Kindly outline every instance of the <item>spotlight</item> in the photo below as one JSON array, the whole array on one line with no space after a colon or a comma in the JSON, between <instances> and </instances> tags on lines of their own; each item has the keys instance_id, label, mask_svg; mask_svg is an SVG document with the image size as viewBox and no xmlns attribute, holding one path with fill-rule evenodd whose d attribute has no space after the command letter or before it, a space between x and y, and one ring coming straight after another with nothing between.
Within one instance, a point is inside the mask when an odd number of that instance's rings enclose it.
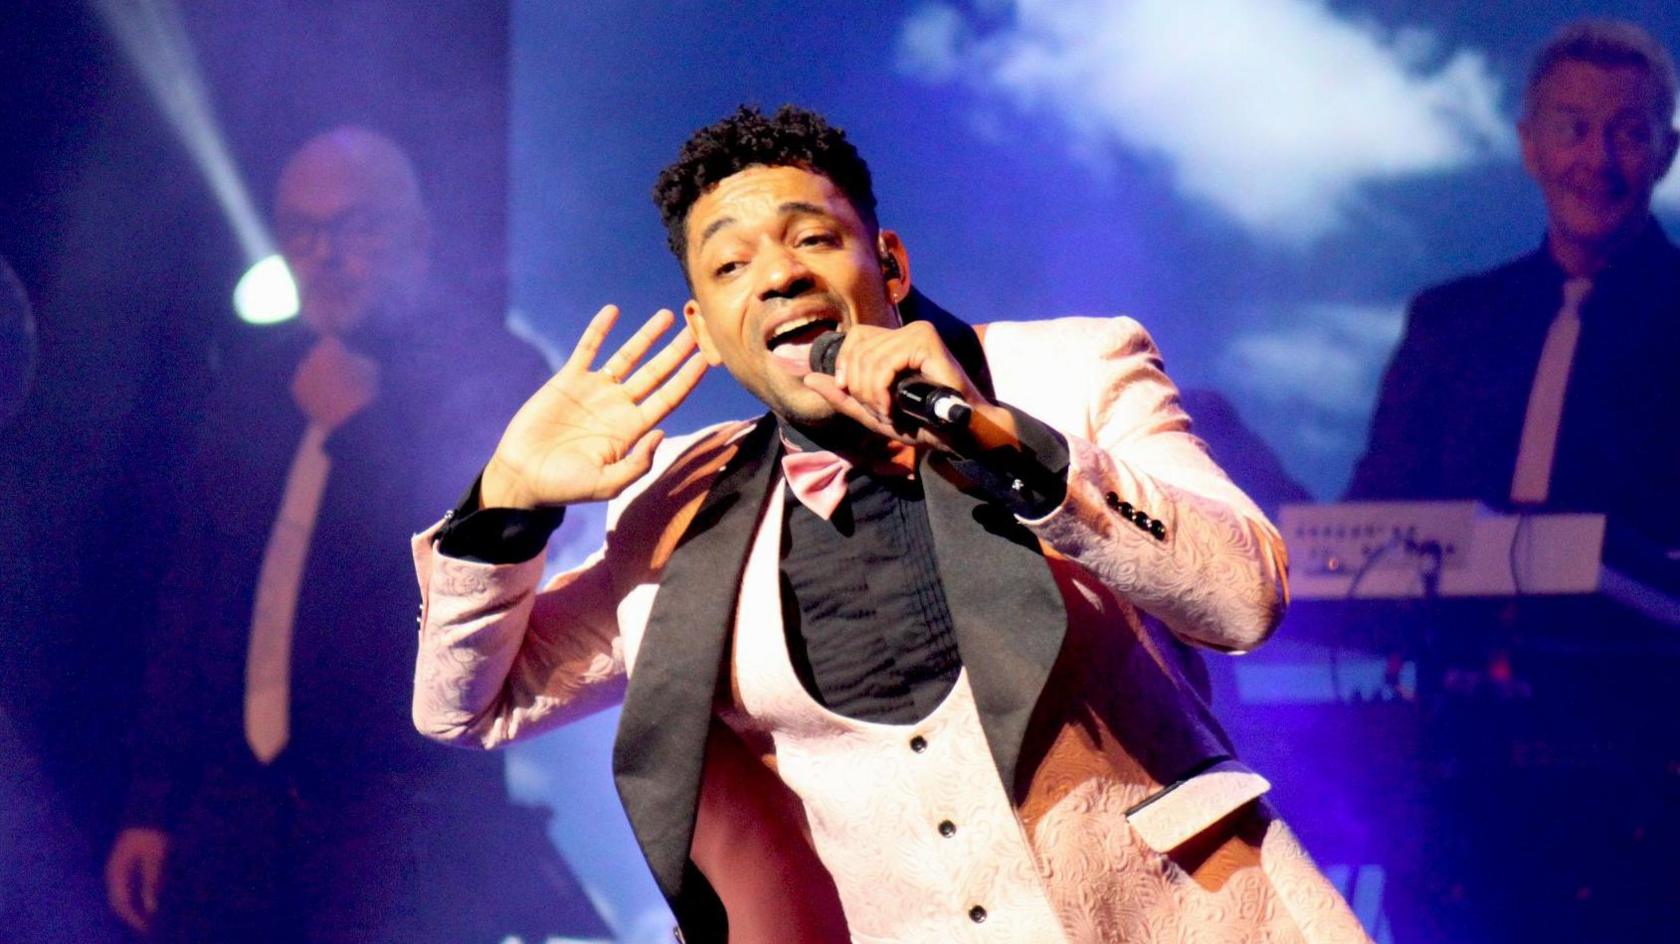
<instances>
[{"instance_id":1,"label":"spotlight","mask_svg":"<svg viewBox=\"0 0 1680 944\"><path fill-rule=\"evenodd\" d=\"M276 254L261 259L251 266L240 279L233 293L234 308L241 320L254 325L268 325L284 321L296 316L299 310L299 299L295 283L282 257Z\"/></svg>"},{"instance_id":2,"label":"spotlight","mask_svg":"<svg viewBox=\"0 0 1680 944\"><path fill-rule=\"evenodd\" d=\"M93 0L94 6L151 93L159 109L173 127L183 147L200 170L251 266L235 289L234 304L239 317L252 324L271 324L294 316L299 304L289 273L274 252L274 242L255 206L214 114L210 98L176 0Z\"/></svg>"}]
</instances>

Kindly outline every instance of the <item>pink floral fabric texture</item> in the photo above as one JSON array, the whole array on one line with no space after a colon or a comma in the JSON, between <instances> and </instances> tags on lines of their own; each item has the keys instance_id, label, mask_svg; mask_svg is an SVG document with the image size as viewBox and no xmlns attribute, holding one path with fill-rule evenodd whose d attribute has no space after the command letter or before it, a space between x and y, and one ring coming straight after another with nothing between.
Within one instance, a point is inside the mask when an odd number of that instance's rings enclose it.
<instances>
[{"instance_id":1,"label":"pink floral fabric texture","mask_svg":"<svg viewBox=\"0 0 1680 944\"><path fill-rule=\"evenodd\" d=\"M1019 809L1010 803L987 748L968 675L922 726L871 725L832 715L809 700L788 666L776 597L774 541L746 567L734 640L736 705L722 707L725 720L803 806L805 820L776 841L811 844L833 877L855 940L972 940L1100 942L1367 942L1347 907L1264 802L1206 790L1154 813L1165 835L1194 835L1208 827L1242 830L1259 854L1213 881L1144 841L1124 812L1196 763L1229 752L1210 714L1160 655L1159 641L1138 617L1147 612L1182 640L1228 652L1254 648L1276 627L1286 600L1284 550L1275 529L1214 464L1193 434L1148 334L1133 320L1118 317L998 324L984 329L983 341L999 398L1055 427L1068 438L1072 462L1067 500L1043 519L1025 522L1045 548L1070 613L1068 635L1039 707L1048 723L1029 731L1021 760L1031 782ZM489 746L528 737L621 698L626 672L633 672L663 558L687 522L673 496L716 470L690 456L738 425L665 441L651 473L609 505L607 546L538 592L538 565L489 566L442 558L424 533L413 544L424 599L414 708L417 727L438 740ZM1122 499L1165 525L1163 540L1116 514ZM732 916L778 903L727 901ZM764 868L744 852L718 868ZM779 533L779 517L765 516L758 538Z\"/></svg>"}]
</instances>

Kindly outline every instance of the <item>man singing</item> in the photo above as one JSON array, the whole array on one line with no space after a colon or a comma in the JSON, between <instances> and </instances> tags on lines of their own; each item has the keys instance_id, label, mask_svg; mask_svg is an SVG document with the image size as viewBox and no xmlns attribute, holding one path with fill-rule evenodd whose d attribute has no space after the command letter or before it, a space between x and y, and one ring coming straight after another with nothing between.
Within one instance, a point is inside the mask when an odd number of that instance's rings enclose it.
<instances>
[{"instance_id":1,"label":"man singing","mask_svg":"<svg viewBox=\"0 0 1680 944\"><path fill-rule=\"evenodd\" d=\"M414 712L420 730L440 740L489 747L528 737L624 697L614 761L618 789L642 849L688 941L1367 941L1357 922L1264 801L1268 783L1234 759L1222 731L1176 670L1146 612L1182 639L1227 652L1254 648L1276 627L1285 603L1283 546L1274 528L1205 455L1146 332L1128 318L966 325L899 318L911 285L907 251L896 233L878 226L868 169L844 135L815 114L789 107L770 117L748 108L694 134L656 185L656 198L692 291L684 331L655 351L675 315L661 311L597 366L617 311L609 306L590 323L565 367L522 407L463 506L413 541L424 601ZM693 389L707 365L723 365L770 413L665 441L656 424ZM607 543L584 564L540 589L541 549L566 504L609 500ZM974 411L968 428L938 431L906 421L894 392L907 375L959 392ZM812 343L830 330L844 335L831 371L811 369Z\"/></svg>"}]
</instances>

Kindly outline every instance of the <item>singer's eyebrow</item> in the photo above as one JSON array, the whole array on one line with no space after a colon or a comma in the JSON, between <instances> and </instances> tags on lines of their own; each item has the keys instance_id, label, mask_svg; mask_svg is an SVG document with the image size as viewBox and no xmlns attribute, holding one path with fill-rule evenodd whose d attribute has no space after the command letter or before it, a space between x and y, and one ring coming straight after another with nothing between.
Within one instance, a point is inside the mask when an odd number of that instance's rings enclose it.
<instances>
[{"instance_id":1,"label":"singer's eyebrow","mask_svg":"<svg viewBox=\"0 0 1680 944\"><path fill-rule=\"evenodd\" d=\"M828 209L822 206L804 201L790 201L778 205L778 213L784 217L799 215L831 216ZM732 217L721 217L708 224L701 233L697 249L703 249L706 242L724 228L734 225L739 221Z\"/></svg>"},{"instance_id":2,"label":"singer's eyebrow","mask_svg":"<svg viewBox=\"0 0 1680 944\"><path fill-rule=\"evenodd\" d=\"M826 216L830 215L827 208L811 203L800 201L790 201L780 205L778 209L782 216L810 215Z\"/></svg>"},{"instance_id":3,"label":"singer's eyebrow","mask_svg":"<svg viewBox=\"0 0 1680 944\"><path fill-rule=\"evenodd\" d=\"M697 248L703 248L707 241L720 230L737 222L733 217L723 217L715 220L703 230Z\"/></svg>"}]
</instances>

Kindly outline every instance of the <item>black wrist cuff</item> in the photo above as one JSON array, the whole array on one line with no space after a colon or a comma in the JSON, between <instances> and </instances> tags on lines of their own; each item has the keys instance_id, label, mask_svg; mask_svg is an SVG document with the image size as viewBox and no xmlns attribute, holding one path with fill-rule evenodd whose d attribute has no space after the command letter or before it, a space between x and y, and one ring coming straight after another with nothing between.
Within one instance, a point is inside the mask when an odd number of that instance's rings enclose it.
<instances>
[{"instance_id":1,"label":"black wrist cuff","mask_svg":"<svg viewBox=\"0 0 1680 944\"><path fill-rule=\"evenodd\" d=\"M522 563L536 557L543 552L551 535L562 524L564 508L539 509L483 508L480 493L482 474L472 485L456 508L450 511L436 538L437 551L453 558L494 565Z\"/></svg>"},{"instance_id":2,"label":"black wrist cuff","mask_svg":"<svg viewBox=\"0 0 1680 944\"><path fill-rule=\"evenodd\" d=\"M1071 457L1065 438L1055 429L1015 407L999 402L1014 418L1019 448L997 449L976 460L956 460L952 463L961 473L981 487L993 501L1025 521L1040 518L1052 511L1064 501L1067 490L1067 478Z\"/></svg>"}]
</instances>

